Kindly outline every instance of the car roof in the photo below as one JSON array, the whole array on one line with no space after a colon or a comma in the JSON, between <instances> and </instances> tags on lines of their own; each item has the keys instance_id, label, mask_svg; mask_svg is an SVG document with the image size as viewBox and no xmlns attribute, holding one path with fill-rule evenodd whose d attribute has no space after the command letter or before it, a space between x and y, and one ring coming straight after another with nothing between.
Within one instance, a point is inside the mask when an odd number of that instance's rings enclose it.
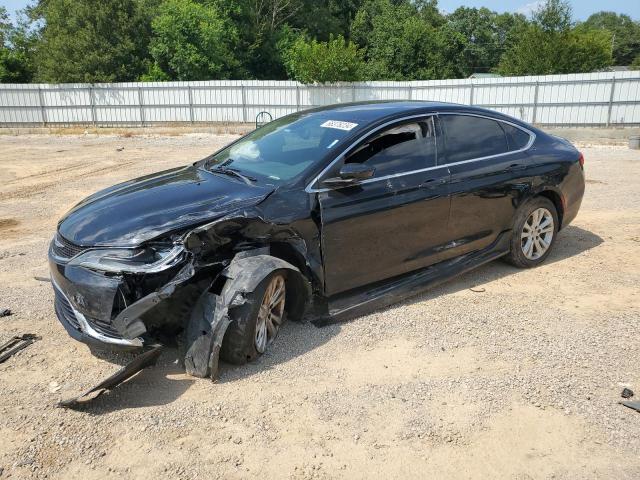
<instances>
[{"instance_id":1,"label":"car roof","mask_svg":"<svg viewBox=\"0 0 640 480\"><path fill-rule=\"evenodd\" d=\"M311 109L299 113L317 114L325 118L330 118L340 121L352 121L363 124L370 124L382 120L415 114L450 111L482 114L505 119L525 126L522 121L501 113L483 108L446 102L397 100L380 100L329 105Z\"/></svg>"}]
</instances>

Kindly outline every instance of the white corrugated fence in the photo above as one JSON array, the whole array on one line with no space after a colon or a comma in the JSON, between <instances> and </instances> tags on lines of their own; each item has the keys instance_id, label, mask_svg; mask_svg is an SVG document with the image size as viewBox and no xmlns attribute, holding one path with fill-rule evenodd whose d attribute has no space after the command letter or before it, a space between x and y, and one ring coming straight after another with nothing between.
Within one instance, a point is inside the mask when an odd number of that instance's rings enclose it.
<instances>
[{"instance_id":1,"label":"white corrugated fence","mask_svg":"<svg viewBox=\"0 0 640 480\"><path fill-rule=\"evenodd\" d=\"M253 122L261 111L269 112L274 119L286 114L322 105L358 101L393 99L434 100L481 106L499 111L534 124L565 126L640 126L640 71L581 74L401 82L368 82L325 85L305 85L291 81L226 80L182 82L144 82L104 84L0 84L0 127L91 125L101 127L126 126L146 126L163 124L244 123Z\"/></svg>"}]
</instances>

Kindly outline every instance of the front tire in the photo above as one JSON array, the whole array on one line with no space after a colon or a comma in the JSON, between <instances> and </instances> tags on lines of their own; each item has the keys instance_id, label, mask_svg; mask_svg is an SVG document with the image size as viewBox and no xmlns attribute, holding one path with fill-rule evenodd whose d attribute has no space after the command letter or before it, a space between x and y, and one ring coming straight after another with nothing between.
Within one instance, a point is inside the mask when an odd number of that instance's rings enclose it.
<instances>
[{"instance_id":1,"label":"front tire","mask_svg":"<svg viewBox=\"0 0 640 480\"><path fill-rule=\"evenodd\" d=\"M272 272L260 282L254 291L246 295L247 300L245 304L234 310L234 317L225 334L221 348L220 355L223 360L231 364L241 365L253 360L263 354L275 339L285 316L286 288L286 279L285 274L282 270Z\"/></svg>"},{"instance_id":2,"label":"front tire","mask_svg":"<svg viewBox=\"0 0 640 480\"><path fill-rule=\"evenodd\" d=\"M533 268L542 263L548 256L555 242L559 226L559 220L557 211L553 203L545 197L536 197L521 206L516 214L510 242L510 252L506 258L508 262L519 268Z\"/></svg>"}]
</instances>

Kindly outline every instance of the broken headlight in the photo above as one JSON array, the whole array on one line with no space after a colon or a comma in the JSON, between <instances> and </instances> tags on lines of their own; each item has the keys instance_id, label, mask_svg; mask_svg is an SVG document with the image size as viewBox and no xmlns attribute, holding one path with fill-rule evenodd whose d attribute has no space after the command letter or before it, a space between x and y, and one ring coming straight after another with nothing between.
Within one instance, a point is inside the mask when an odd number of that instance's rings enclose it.
<instances>
[{"instance_id":1,"label":"broken headlight","mask_svg":"<svg viewBox=\"0 0 640 480\"><path fill-rule=\"evenodd\" d=\"M76 265L99 271L117 273L137 273L144 274L161 272L178 264L184 259L185 251L183 245L155 245L142 248L127 249L113 248L89 250L70 261L69 265Z\"/></svg>"}]
</instances>

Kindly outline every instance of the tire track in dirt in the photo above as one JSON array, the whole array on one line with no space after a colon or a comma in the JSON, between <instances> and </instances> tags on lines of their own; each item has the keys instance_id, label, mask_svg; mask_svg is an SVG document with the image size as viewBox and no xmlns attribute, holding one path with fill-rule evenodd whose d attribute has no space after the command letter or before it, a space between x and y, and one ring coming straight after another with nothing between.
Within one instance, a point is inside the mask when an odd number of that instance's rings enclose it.
<instances>
[{"instance_id":1,"label":"tire track in dirt","mask_svg":"<svg viewBox=\"0 0 640 480\"><path fill-rule=\"evenodd\" d=\"M54 186L60 185L62 179L56 179L51 181L38 183L31 185L24 186L5 192L0 192L0 201L20 199L26 199L42 193ZM79 173L78 175L73 175L64 179L65 182L72 182L87 178L90 178L100 173L111 170L116 167L121 168L130 166L134 164L133 160L128 162L120 163ZM55 172L51 172L52 176Z\"/></svg>"},{"instance_id":2,"label":"tire track in dirt","mask_svg":"<svg viewBox=\"0 0 640 480\"><path fill-rule=\"evenodd\" d=\"M26 181L58 174L64 173L69 171L82 169L84 166L82 165L75 164L55 169L29 175L17 178L11 181L5 182L5 185L10 185Z\"/></svg>"},{"instance_id":3,"label":"tire track in dirt","mask_svg":"<svg viewBox=\"0 0 640 480\"><path fill-rule=\"evenodd\" d=\"M8 217L10 218L0 218L0 236L3 238L9 238L14 236L19 233L19 226L21 222L14 218Z\"/></svg>"}]
</instances>

